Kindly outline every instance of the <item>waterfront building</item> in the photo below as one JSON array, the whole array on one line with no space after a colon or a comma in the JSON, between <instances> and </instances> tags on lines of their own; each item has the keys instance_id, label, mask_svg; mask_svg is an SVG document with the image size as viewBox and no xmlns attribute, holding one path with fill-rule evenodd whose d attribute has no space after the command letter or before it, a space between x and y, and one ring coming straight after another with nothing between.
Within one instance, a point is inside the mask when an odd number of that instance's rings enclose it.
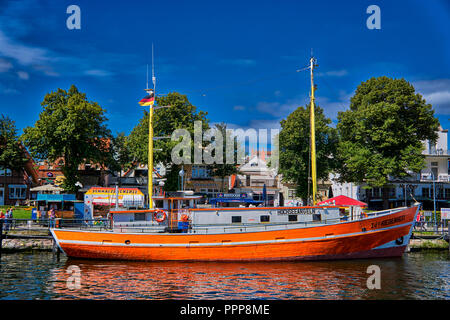
<instances>
[{"instance_id":1,"label":"waterfront building","mask_svg":"<svg viewBox=\"0 0 450 320\"><path fill-rule=\"evenodd\" d=\"M283 177L280 173L277 177L278 187L280 191L279 196L280 201L279 202L279 206L297 206L306 205L301 198L296 195L297 184L283 181ZM325 180L317 179L317 194L319 201L323 201L333 196L331 189L332 183L330 180Z\"/></svg>"},{"instance_id":2,"label":"waterfront building","mask_svg":"<svg viewBox=\"0 0 450 320\"><path fill-rule=\"evenodd\" d=\"M440 127L438 132L438 138L435 144L428 140L423 141L424 151L422 152L425 157L425 167L422 171L417 173L411 171L409 176L401 179L394 177L389 177L389 185L387 189L387 193L389 208L408 205L412 205L416 200L422 203L425 210L433 210L436 204L436 210L440 210L441 207L450 207L450 153L448 149L448 130ZM333 181L332 188L334 196L343 195L368 203L369 209L375 210L382 209L383 205L383 188L367 188L365 184L360 185L353 183L340 183L336 181L337 175L330 175L330 180Z\"/></svg>"},{"instance_id":3,"label":"waterfront building","mask_svg":"<svg viewBox=\"0 0 450 320\"><path fill-rule=\"evenodd\" d=\"M184 181L184 190L192 190L196 194L201 195L205 198L209 199L216 198L218 194L224 192L228 191L230 187L229 182L229 176L223 178L215 176L213 176L210 170L207 165L183 165L183 171L185 172Z\"/></svg>"},{"instance_id":4,"label":"waterfront building","mask_svg":"<svg viewBox=\"0 0 450 320\"><path fill-rule=\"evenodd\" d=\"M5 205L13 205L20 204L18 205L26 204L30 198L30 188L37 185L39 183L34 161L24 147L22 147L25 156L28 160L23 167L13 169L0 167L0 206Z\"/></svg>"},{"instance_id":5,"label":"waterfront building","mask_svg":"<svg viewBox=\"0 0 450 320\"><path fill-rule=\"evenodd\" d=\"M268 163L270 159L271 152L263 149L259 151L252 150L250 155L247 158L245 163L239 167L239 173L230 177L230 187L235 193L248 194L252 195L253 200L258 201L263 201L263 190L265 185L267 195L266 202L267 206L279 206L279 190L277 179L277 170L274 168L269 168Z\"/></svg>"}]
</instances>

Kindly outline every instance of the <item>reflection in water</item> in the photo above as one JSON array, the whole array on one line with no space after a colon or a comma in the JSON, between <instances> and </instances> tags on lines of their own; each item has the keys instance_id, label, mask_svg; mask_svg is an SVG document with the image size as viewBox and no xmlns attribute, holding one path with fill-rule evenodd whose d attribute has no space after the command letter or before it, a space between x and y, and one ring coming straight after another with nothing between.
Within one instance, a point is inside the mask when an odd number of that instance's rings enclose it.
<instances>
[{"instance_id":1,"label":"reflection in water","mask_svg":"<svg viewBox=\"0 0 450 320\"><path fill-rule=\"evenodd\" d=\"M447 252L435 254L408 253L399 259L380 259L345 261L315 262L260 262L256 263L174 262L132 262L79 260L67 259L57 262L48 254L20 255L3 255L1 263L1 271L2 281L0 295L0 299L420 299L450 299L449 257ZM367 278L371 275L366 273L367 267L374 264L381 267L381 290L369 290L366 284ZM71 275L66 272L70 265L77 265L81 271L81 289L68 290L67 281Z\"/></svg>"}]
</instances>

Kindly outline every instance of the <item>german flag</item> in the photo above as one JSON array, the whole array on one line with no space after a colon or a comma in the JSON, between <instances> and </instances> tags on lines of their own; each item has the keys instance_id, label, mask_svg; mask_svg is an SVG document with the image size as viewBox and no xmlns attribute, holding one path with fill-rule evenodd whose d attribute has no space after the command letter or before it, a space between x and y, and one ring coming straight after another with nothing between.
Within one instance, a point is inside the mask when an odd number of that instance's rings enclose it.
<instances>
[{"instance_id":1,"label":"german flag","mask_svg":"<svg viewBox=\"0 0 450 320\"><path fill-rule=\"evenodd\" d=\"M150 106L154 104L154 92L151 92L150 94L146 96L141 100L139 102L140 105L143 106Z\"/></svg>"}]
</instances>

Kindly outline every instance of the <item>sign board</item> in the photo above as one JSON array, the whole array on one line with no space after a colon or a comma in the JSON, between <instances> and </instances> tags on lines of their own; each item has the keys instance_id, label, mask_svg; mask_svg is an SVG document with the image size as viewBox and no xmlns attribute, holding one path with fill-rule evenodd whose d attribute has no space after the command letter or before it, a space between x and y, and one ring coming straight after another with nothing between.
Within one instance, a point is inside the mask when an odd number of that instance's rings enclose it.
<instances>
[{"instance_id":1,"label":"sign board","mask_svg":"<svg viewBox=\"0 0 450 320\"><path fill-rule=\"evenodd\" d=\"M85 197L85 202L88 206L91 205L105 205L114 206L116 202L116 189L114 188L93 187L86 192ZM118 205L128 207L133 206L140 207L144 205L144 195L139 189L135 188L118 188Z\"/></svg>"},{"instance_id":2,"label":"sign board","mask_svg":"<svg viewBox=\"0 0 450 320\"><path fill-rule=\"evenodd\" d=\"M450 220L450 208L441 208L441 220Z\"/></svg>"},{"instance_id":3,"label":"sign board","mask_svg":"<svg viewBox=\"0 0 450 320\"><path fill-rule=\"evenodd\" d=\"M433 216L433 212L431 211L424 211L424 216L427 217L432 217Z\"/></svg>"},{"instance_id":4,"label":"sign board","mask_svg":"<svg viewBox=\"0 0 450 320\"><path fill-rule=\"evenodd\" d=\"M245 199L249 198L247 193L218 193L217 196L219 198L232 198L241 199Z\"/></svg>"}]
</instances>

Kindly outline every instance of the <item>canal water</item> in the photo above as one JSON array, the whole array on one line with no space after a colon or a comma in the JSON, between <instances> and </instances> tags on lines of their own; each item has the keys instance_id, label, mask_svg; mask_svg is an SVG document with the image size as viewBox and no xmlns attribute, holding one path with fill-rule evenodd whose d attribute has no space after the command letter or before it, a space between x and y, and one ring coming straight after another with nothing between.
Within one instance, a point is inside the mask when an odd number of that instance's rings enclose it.
<instances>
[{"instance_id":1,"label":"canal water","mask_svg":"<svg viewBox=\"0 0 450 320\"><path fill-rule=\"evenodd\" d=\"M196 262L136 262L73 260L62 257L59 262L49 253L19 253L2 255L0 265L0 300L73 299L221 299L229 300L240 299L279 299L284 300L307 299L326 299L330 300L349 299L450 299L450 257L447 251L439 252L417 252L404 254L403 258L315 262L204 263ZM378 265L381 272L381 289L368 289L367 280L372 275L366 272L370 265Z\"/></svg>"}]
</instances>

